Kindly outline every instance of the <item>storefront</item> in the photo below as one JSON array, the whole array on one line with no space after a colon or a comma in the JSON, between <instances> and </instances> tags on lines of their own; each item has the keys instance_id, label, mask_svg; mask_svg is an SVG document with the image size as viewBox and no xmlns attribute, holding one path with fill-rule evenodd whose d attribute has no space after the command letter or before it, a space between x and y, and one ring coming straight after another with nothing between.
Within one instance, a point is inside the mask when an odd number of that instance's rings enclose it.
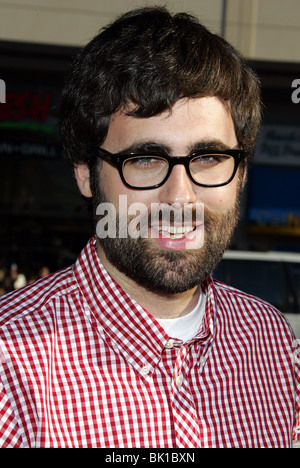
<instances>
[{"instance_id":1,"label":"storefront","mask_svg":"<svg viewBox=\"0 0 300 468\"><path fill-rule=\"evenodd\" d=\"M60 96L64 77L76 48L0 42L0 78L5 84L5 102L1 98L0 109L0 159L1 163L0 184L0 269L15 261L25 269L35 269L42 263L47 263L53 271L72 262L92 233L90 217L85 204L80 195L71 169L65 159L60 142L58 126ZM291 86L300 76L300 64L291 64L255 62L254 66L262 79L264 112L263 125L257 148L257 155L249 171L241 225L235 237L233 247L259 250L284 248L290 250L300 250L300 107L296 98L297 88Z\"/></svg>"},{"instance_id":2,"label":"storefront","mask_svg":"<svg viewBox=\"0 0 300 468\"><path fill-rule=\"evenodd\" d=\"M300 251L300 105L296 98L298 90L295 86L300 75L300 64L288 64L256 63L256 68L262 80L262 97L264 108L264 115L262 128L258 139L256 153L252 167L250 167L247 197L247 231L249 247L261 250L272 249Z\"/></svg>"},{"instance_id":3,"label":"storefront","mask_svg":"<svg viewBox=\"0 0 300 468\"><path fill-rule=\"evenodd\" d=\"M0 240L0 268L14 261L25 270L35 270L43 264L48 264L52 270L59 268L71 262L78 253L91 233L90 220L85 204L80 195L71 169L65 159L60 141L58 124L60 96L65 73L75 50L70 48L22 44L0 43L0 77L6 84L6 102L0 104L0 158L1 164L0 187Z\"/></svg>"}]
</instances>

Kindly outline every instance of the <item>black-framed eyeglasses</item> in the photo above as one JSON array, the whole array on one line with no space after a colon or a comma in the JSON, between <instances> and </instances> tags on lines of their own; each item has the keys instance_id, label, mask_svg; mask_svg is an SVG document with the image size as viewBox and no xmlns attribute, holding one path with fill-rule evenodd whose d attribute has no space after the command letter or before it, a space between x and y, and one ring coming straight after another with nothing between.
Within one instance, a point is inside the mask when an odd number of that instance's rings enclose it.
<instances>
[{"instance_id":1,"label":"black-framed eyeglasses","mask_svg":"<svg viewBox=\"0 0 300 468\"><path fill-rule=\"evenodd\" d=\"M190 178L196 185L204 187L219 187L229 184L233 179L237 171L239 165L246 157L246 152L242 150L232 150L208 152L206 151L198 151L186 156L170 156L155 152L143 152L124 154L119 153L114 154L100 147L97 153L98 157L111 163L118 169L121 178L125 185L130 188L141 190L158 188L164 184L168 178L174 166L178 164L183 164Z\"/></svg>"}]
</instances>

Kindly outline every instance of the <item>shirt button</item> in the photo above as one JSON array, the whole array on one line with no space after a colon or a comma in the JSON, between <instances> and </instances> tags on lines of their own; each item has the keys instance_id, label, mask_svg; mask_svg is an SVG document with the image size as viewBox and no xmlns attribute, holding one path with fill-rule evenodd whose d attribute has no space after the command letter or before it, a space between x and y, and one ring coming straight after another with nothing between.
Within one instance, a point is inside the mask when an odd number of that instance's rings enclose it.
<instances>
[{"instance_id":1,"label":"shirt button","mask_svg":"<svg viewBox=\"0 0 300 468\"><path fill-rule=\"evenodd\" d=\"M174 343L172 339L170 339L166 342L165 347L167 349L172 349L174 345Z\"/></svg>"},{"instance_id":2,"label":"shirt button","mask_svg":"<svg viewBox=\"0 0 300 468\"><path fill-rule=\"evenodd\" d=\"M148 365L146 365L142 367L141 370L142 375L146 376L149 372L150 370L150 366Z\"/></svg>"},{"instance_id":3,"label":"shirt button","mask_svg":"<svg viewBox=\"0 0 300 468\"><path fill-rule=\"evenodd\" d=\"M180 376L177 376L176 381L176 385L179 389L180 388L183 382L183 378L182 375L178 375Z\"/></svg>"}]
</instances>

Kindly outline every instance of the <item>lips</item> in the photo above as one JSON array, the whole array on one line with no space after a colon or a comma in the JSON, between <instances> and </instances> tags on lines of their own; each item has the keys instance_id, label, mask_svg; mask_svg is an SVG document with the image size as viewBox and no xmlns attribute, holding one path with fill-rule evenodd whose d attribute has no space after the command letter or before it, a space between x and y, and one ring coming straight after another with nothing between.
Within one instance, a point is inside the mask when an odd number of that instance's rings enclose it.
<instances>
[{"instance_id":1,"label":"lips","mask_svg":"<svg viewBox=\"0 0 300 468\"><path fill-rule=\"evenodd\" d=\"M165 249L174 251L196 249L200 248L203 244L203 240L204 228L203 223L198 226L194 226L190 225L186 226L182 225L174 225L152 226L150 230L150 237L154 239L157 244L161 247Z\"/></svg>"},{"instance_id":2,"label":"lips","mask_svg":"<svg viewBox=\"0 0 300 468\"><path fill-rule=\"evenodd\" d=\"M170 250L176 250L195 249L199 248L203 245L204 227L204 204L198 202L195 206L191 205L177 206L179 204L167 205L151 206L151 212L148 218L148 235L162 248Z\"/></svg>"}]
</instances>

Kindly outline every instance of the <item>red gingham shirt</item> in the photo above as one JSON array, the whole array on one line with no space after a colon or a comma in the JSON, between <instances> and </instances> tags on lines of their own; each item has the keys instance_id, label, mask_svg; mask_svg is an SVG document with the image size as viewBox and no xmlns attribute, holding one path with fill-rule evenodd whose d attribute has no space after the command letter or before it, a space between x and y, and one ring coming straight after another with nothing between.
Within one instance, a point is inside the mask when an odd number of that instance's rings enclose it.
<instances>
[{"instance_id":1,"label":"red gingham shirt","mask_svg":"<svg viewBox=\"0 0 300 468\"><path fill-rule=\"evenodd\" d=\"M300 347L283 316L268 304L210 279L203 285L206 302L206 312L201 327L193 339L185 343L167 335L155 319L125 293L112 279L99 262L92 238L74 265L16 292L2 297L0 304L0 447L150 447L154 448L219 447L291 447L294 441L300 438L299 404L300 394Z\"/></svg>"}]
</instances>

